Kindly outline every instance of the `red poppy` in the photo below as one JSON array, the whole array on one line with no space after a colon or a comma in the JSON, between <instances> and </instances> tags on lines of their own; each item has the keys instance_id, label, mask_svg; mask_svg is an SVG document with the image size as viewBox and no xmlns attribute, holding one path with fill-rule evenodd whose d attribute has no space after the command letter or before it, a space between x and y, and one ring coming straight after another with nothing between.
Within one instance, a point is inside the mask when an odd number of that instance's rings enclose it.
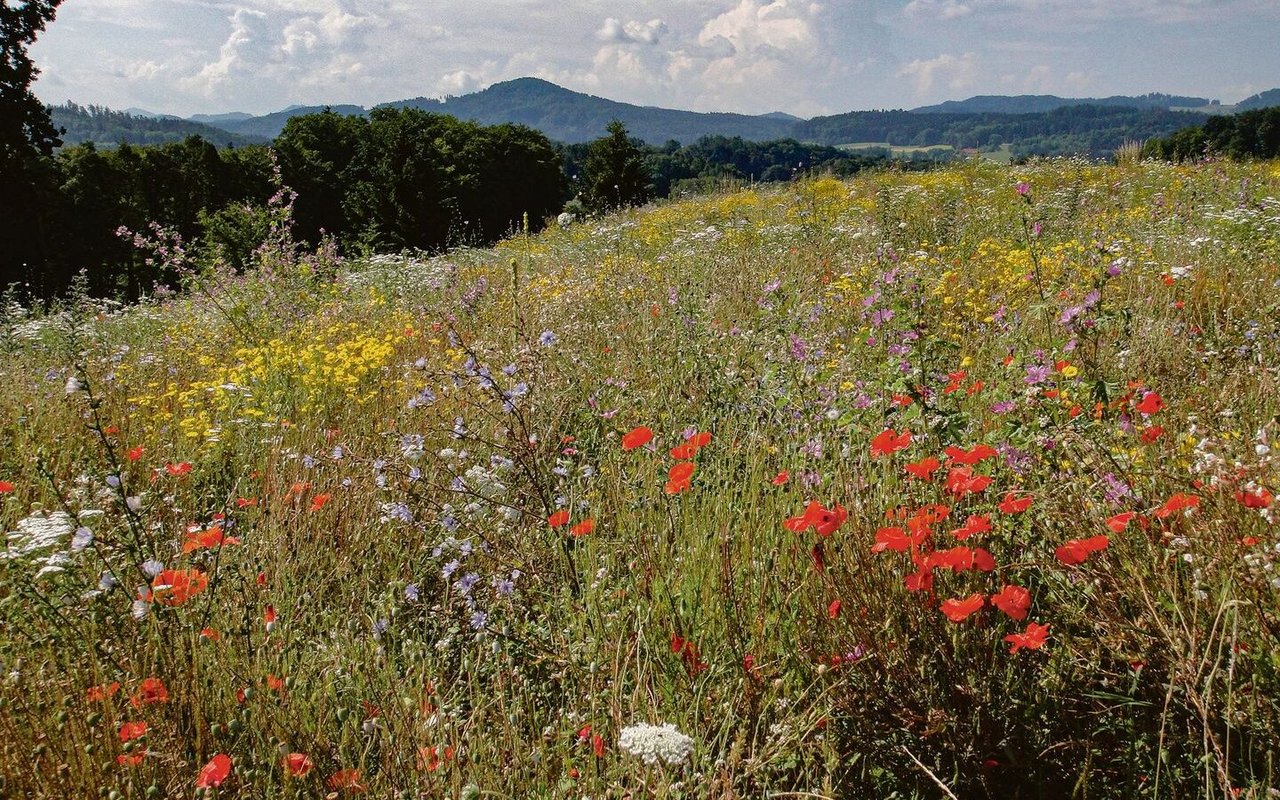
<instances>
[{"instance_id":1,"label":"red poppy","mask_svg":"<svg viewBox=\"0 0 1280 800\"><path fill-rule=\"evenodd\" d=\"M1235 493L1235 499L1247 508L1252 509L1266 509L1271 507L1274 501L1274 497L1271 492L1264 488L1259 487L1248 491L1240 491Z\"/></svg>"},{"instance_id":2,"label":"red poppy","mask_svg":"<svg viewBox=\"0 0 1280 800\"><path fill-rule=\"evenodd\" d=\"M229 776L232 770L232 762L229 756L220 753L215 755L200 771L195 785L197 789L215 787L220 786Z\"/></svg>"},{"instance_id":3,"label":"red poppy","mask_svg":"<svg viewBox=\"0 0 1280 800\"><path fill-rule=\"evenodd\" d=\"M183 477L189 474L193 468L189 462L182 462L177 464L171 463L166 463L164 469L170 476L179 477Z\"/></svg>"},{"instance_id":4,"label":"red poppy","mask_svg":"<svg viewBox=\"0 0 1280 800\"><path fill-rule=\"evenodd\" d=\"M4 480L0 480L0 494L10 493L14 491L16 487L13 483Z\"/></svg>"},{"instance_id":5,"label":"red poppy","mask_svg":"<svg viewBox=\"0 0 1280 800\"><path fill-rule=\"evenodd\" d=\"M947 374L948 382L942 391L944 395L950 394L958 390L967 376L967 372L963 370Z\"/></svg>"},{"instance_id":6,"label":"red poppy","mask_svg":"<svg viewBox=\"0 0 1280 800\"><path fill-rule=\"evenodd\" d=\"M130 704L135 708L139 708L143 705L147 704L168 702L169 698L169 693L162 680L157 677L148 677L142 681L136 693L131 697Z\"/></svg>"},{"instance_id":7,"label":"red poppy","mask_svg":"<svg viewBox=\"0 0 1280 800\"><path fill-rule=\"evenodd\" d=\"M997 450L982 442L968 451L955 446L949 446L945 450L946 455L956 463L972 466L976 465L984 460L998 456Z\"/></svg>"},{"instance_id":8,"label":"red poppy","mask_svg":"<svg viewBox=\"0 0 1280 800\"><path fill-rule=\"evenodd\" d=\"M964 599L953 598L942 601L940 605L940 610L951 622L956 623L962 622L985 605L985 597L979 593L975 593Z\"/></svg>"},{"instance_id":9,"label":"red poppy","mask_svg":"<svg viewBox=\"0 0 1280 800\"><path fill-rule=\"evenodd\" d=\"M344 769L336 772L326 780L326 785L331 791L348 790L354 792L363 792L366 787L361 784L362 775L359 769Z\"/></svg>"},{"instance_id":10,"label":"red poppy","mask_svg":"<svg viewBox=\"0 0 1280 800\"><path fill-rule=\"evenodd\" d=\"M1135 406L1136 410L1147 416L1153 415L1165 408L1165 403L1157 392L1151 391L1145 393L1142 397L1141 401Z\"/></svg>"},{"instance_id":11,"label":"red poppy","mask_svg":"<svg viewBox=\"0 0 1280 800\"><path fill-rule=\"evenodd\" d=\"M180 570L168 569L162 571L153 579L151 599L164 605L177 606L184 604L193 597L203 592L208 586L208 575L197 569Z\"/></svg>"},{"instance_id":12,"label":"red poppy","mask_svg":"<svg viewBox=\"0 0 1280 800\"><path fill-rule=\"evenodd\" d=\"M783 486L789 479L789 472L785 470L781 471L771 479L770 483L775 486Z\"/></svg>"},{"instance_id":13,"label":"red poppy","mask_svg":"<svg viewBox=\"0 0 1280 800\"><path fill-rule=\"evenodd\" d=\"M687 442L673 448L669 451L669 455L673 458L679 460L684 460L691 459L695 457L699 449L696 445Z\"/></svg>"},{"instance_id":14,"label":"red poppy","mask_svg":"<svg viewBox=\"0 0 1280 800\"><path fill-rule=\"evenodd\" d=\"M283 763L286 776L293 777L302 777L308 774L314 766L309 757L304 754L295 752L287 754L284 758Z\"/></svg>"},{"instance_id":15,"label":"red poppy","mask_svg":"<svg viewBox=\"0 0 1280 800\"><path fill-rule=\"evenodd\" d=\"M207 529L188 532L185 538L182 549L183 555L201 549L210 549L225 545L235 545L241 541L236 537L226 537L221 525L213 525Z\"/></svg>"},{"instance_id":16,"label":"red poppy","mask_svg":"<svg viewBox=\"0 0 1280 800\"><path fill-rule=\"evenodd\" d=\"M597 758L605 758L605 747L603 738L599 733L592 735L592 745L593 755Z\"/></svg>"},{"instance_id":17,"label":"red poppy","mask_svg":"<svg viewBox=\"0 0 1280 800\"><path fill-rule=\"evenodd\" d=\"M974 549L974 561L973 568L983 572L990 572L994 570L996 565L993 556L984 548L979 547Z\"/></svg>"},{"instance_id":18,"label":"red poppy","mask_svg":"<svg viewBox=\"0 0 1280 800\"><path fill-rule=\"evenodd\" d=\"M1024 512L1030 507L1033 501L1033 496L1026 494L1020 496L1015 492L1010 491L1005 493L1001 502L998 507L1001 512L1007 514L1016 514Z\"/></svg>"},{"instance_id":19,"label":"red poppy","mask_svg":"<svg viewBox=\"0 0 1280 800\"><path fill-rule=\"evenodd\" d=\"M121 754L116 757L116 763L120 765L134 767L140 765L144 760L147 754L147 750L140 750L130 753Z\"/></svg>"},{"instance_id":20,"label":"red poppy","mask_svg":"<svg viewBox=\"0 0 1280 800\"><path fill-rule=\"evenodd\" d=\"M1105 550L1109 545L1109 538L1105 535L1099 535L1088 538L1070 540L1055 549L1055 556L1062 563L1069 566L1084 563L1093 552Z\"/></svg>"},{"instance_id":21,"label":"red poppy","mask_svg":"<svg viewBox=\"0 0 1280 800\"><path fill-rule=\"evenodd\" d=\"M963 540L977 534L990 532L993 528L989 516L979 515L974 515L967 518L964 525L960 528L953 530L952 535L958 539Z\"/></svg>"},{"instance_id":22,"label":"red poppy","mask_svg":"<svg viewBox=\"0 0 1280 800\"><path fill-rule=\"evenodd\" d=\"M1002 637L1004 641L1011 643L1010 653L1016 653L1022 648L1034 650L1039 649L1046 643L1050 626L1032 622L1027 625L1026 632L1012 634Z\"/></svg>"},{"instance_id":23,"label":"red poppy","mask_svg":"<svg viewBox=\"0 0 1280 800\"><path fill-rule=\"evenodd\" d=\"M955 497L960 498L970 493L981 492L991 484L993 480L990 476L974 474L971 466L952 467L948 472L945 483L946 490Z\"/></svg>"},{"instance_id":24,"label":"red poppy","mask_svg":"<svg viewBox=\"0 0 1280 800\"><path fill-rule=\"evenodd\" d=\"M1131 511L1119 513L1109 518L1106 522L1107 527L1113 532L1118 533L1123 532L1127 527L1132 519L1136 516L1136 512Z\"/></svg>"},{"instance_id":25,"label":"red poppy","mask_svg":"<svg viewBox=\"0 0 1280 800\"><path fill-rule=\"evenodd\" d=\"M815 500L809 503L802 516L789 518L784 522L784 526L789 530L796 532L802 532L812 527L818 535L825 537L830 535L846 520L848 515L846 510L838 504L832 509L827 509Z\"/></svg>"},{"instance_id":26,"label":"red poppy","mask_svg":"<svg viewBox=\"0 0 1280 800\"><path fill-rule=\"evenodd\" d=\"M315 512L323 508L331 498L331 493L323 493L313 496L310 509L311 512Z\"/></svg>"},{"instance_id":27,"label":"red poppy","mask_svg":"<svg viewBox=\"0 0 1280 800\"><path fill-rule=\"evenodd\" d=\"M137 447L130 449L126 454L127 459L132 462L139 460L145 451L144 447L138 445Z\"/></svg>"},{"instance_id":28,"label":"red poppy","mask_svg":"<svg viewBox=\"0 0 1280 800\"><path fill-rule=\"evenodd\" d=\"M842 605L841 601L838 599L834 599L829 605L827 609L827 614L828 618L833 619L837 618L841 609Z\"/></svg>"},{"instance_id":29,"label":"red poppy","mask_svg":"<svg viewBox=\"0 0 1280 800\"><path fill-rule=\"evenodd\" d=\"M912 538L904 529L897 527L883 527L876 532L876 542L871 549L874 554L888 550L896 552L906 552L913 544Z\"/></svg>"},{"instance_id":30,"label":"red poppy","mask_svg":"<svg viewBox=\"0 0 1280 800\"><path fill-rule=\"evenodd\" d=\"M90 687L86 692L86 702L104 702L118 692L121 687L120 682L111 682L113 683Z\"/></svg>"},{"instance_id":31,"label":"red poppy","mask_svg":"<svg viewBox=\"0 0 1280 800\"><path fill-rule=\"evenodd\" d=\"M118 732L119 738L122 743L128 742L138 738L146 734L148 730L148 723L140 721L134 722L126 722L121 725Z\"/></svg>"},{"instance_id":32,"label":"red poppy","mask_svg":"<svg viewBox=\"0 0 1280 800\"><path fill-rule=\"evenodd\" d=\"M1190 511L1198 508L1201 499L1195 495L1178 493L1173 495L1159 508L1153 512L1154 516L1158 518L1163 519L1168 517L1179 511Z\"/></svg>"},{"instance_id":33,"label":"red poppy","mask_svg":"<svg viewBox=\"0 0 1280 800\"><path fill-rule=\"evenodd\" d=\"M286 687L286 683L284 679L273 674L267 674L264 680L266 685L269 690L282 694Z\"/></svg>"},{"instance_id":34,"label":"red poppy","mask_svg":"<svg viewBox=\"0 0 1280 800\"><path fill-rule=\"evenodd\" d=\"M931 569L927 567L921 567L918 571L905 576L904 581L906 588L910 591L931 591L933 584L933 574Z\"/></svg>"},{"instance_id":35,"label":"red poppy","mask_svg":"<svg viewBox=\"0 0 1280 800\"><path fill-rule=\"evenodd\" d=\"M669 469L668 476L669 480L675 482L688 481L695 469L694 463L686 461L674 465Z\"/></svg>"},{"instance_id":36,"label":"red poppy","mask_svg":"<svg viewBox=\"0 0 1280 800\"><path fill-rule=\"evenodd\" d=\"M200 633L201 636L212 641L220 641L221 635L219 631L211 627L204 627Z\"/></svg>"},{"instance_id":37,"label":"red poppy","mask_svg":"<svg viewBox=\"0 0 1280 800\"><path fill-rule=\"evenodd\" d=\"M1145 428L1141 433L1140 438L1143 443L1149 444L1153 443L1161 437L1165 432L1163 427L1157 425Z\"/></svg>"},{"instance_id":38,"label":"red poppy","mask_svg":"<svg viewBox=\"0 0 1280 800\"><path fill-rule=\"evenodd\" d=\"M871 440L871 453L872 457L887 456L910 446L912 439L911 431L907 430L897 433L891 429L886 429Z\"/></svg>"},{"instance_id":39,"label":"red poppy","mask_svg":"<svg viewBox=\"0 0 1280 800\"><path fill-rule=\"evenodd\" d=\"M961 546L943 550L938 550L928 555L925 560L929 567L950 569L956 572L971 569L974 565L974 551L966 547Z\"/></svg>"},{"instance_id":40,"label":"red poppy","mask_svg":"<svg viewBox=\"0 0 1280 800\"><path fill-rule=\"evenodd\" d=\"M691 487L691 481L687 478L679 480L668 480L664 487L664 492L669 495L674 495L679 494Z\"/></svg>"},{"instance_id":41,"label":"red poppy","mask_svg":"<svg viewBox=\"0 0 1280 800\"><path fill-rule=\"evenodd\" d=\"M999 593L991 596L991 604L1011 618L1018 621L1025 619L1030 608L1031 600L1029 591L1024 588L1014 585L1005 585Z\"/></svg>"},{"instance_id":42,"label":"red poppy","mask_svg":"<svg viewBox=\"0 0 1280 800\"><path fill-rule=\"evenodd\" d=\"M931 480L932 473L940 467L940 462L937 458L930 456L915 462L905 465L904 469L910 475L916 478L924 480Z\"/></svg>"},{"instance_id":43,"label":"red poppy","mask_svg":"<svg viewBox=\"0 0 1280 800\"><path fill-rule=\"evenodd\" d=\"M568 511L563 509L555 512L548 517L547 522L549 526L553 529L561 527L568 523L570 519L570 515Z\"/></svg>"},{"instance_id":44,"label":"red poppy","mask_svg":"<svg viewBox=\"0 0 1280 800\"><path fill-rule=\"evenodd\" d=\"M594 518L587 518L573 526L570 530L570 534L575 537L580 537L592 533L594 529Z\"/></svg>"},{"instance_id":45,"label":"red poppy","mask_svg":"<svg viewBox=\"0 0 1280 800\"><path fill-rule=\"evenodd\" d=\"M243 509L249 507L257 506L258 502L257 498L237 498L236 503L237 508Z\"/></svg>"},{"instance_id":46,"label":"red poppy","mask_svg":"<svg viewBox=\"0 0 1280 800\"><path fill-rule=\"evenodd\" d=\"M622 437L621 446L624 451L629 451L643 446L651 441L654 435L653 431L649 428L645 426L640 426L635 428Z\"/></svg>"}]
</instances>

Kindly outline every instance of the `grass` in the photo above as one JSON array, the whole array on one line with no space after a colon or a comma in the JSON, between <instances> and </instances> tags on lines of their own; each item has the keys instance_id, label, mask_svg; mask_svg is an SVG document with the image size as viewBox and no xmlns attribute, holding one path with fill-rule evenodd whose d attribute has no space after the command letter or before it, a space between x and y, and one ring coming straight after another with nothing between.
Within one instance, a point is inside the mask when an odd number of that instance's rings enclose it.
<instances>
[{"instance_id":1,"label":"grass","mask_svg":"<svg viewBox=\"0 0 1280 800\"><path fill-rule=\"evenodd\" d=\"M347 262L273 238L252 274L192 277L184 293L125 309L78 300L44 316L8 307L0 377L0 522L13 534L0 569L0 795L7 797L303 797L367 793L377 797L1265 797L1277 784L1280 696L1275 454L1280 266L1280 165L1050 162L1012 168L976 162L926 174L890 172L687 200L513 239L491 250ZM619 746L624 728L668 722L692 740L644 739L678 763L648 762Z\"/></svg>"},{"instance_id":2,"label":"grass","mask_svg":"<svg viewBox=\"0 0 1280 800\"><path fill-rule=\"evenodd\" d=\"M891 155L895 157L911 156L917 153L948 153L955 149L952 145L944 144L921 146L898 146L885 142L858 142L836 145L840 148L852 151L871 149L881 149L890 151Z\"/></svg>"}]
</instances>

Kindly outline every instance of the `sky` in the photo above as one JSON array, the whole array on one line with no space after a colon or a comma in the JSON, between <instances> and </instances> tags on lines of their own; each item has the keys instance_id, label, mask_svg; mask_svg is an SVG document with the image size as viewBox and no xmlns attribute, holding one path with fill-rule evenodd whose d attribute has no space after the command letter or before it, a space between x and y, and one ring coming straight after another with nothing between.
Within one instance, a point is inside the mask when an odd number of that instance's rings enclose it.
<instances>
[{"instance_id":1,"label":"sky","mask_svg":"<svg viewBox=\"0 0 1280 800\"><path fill-rule=\"evenodd\" d=\"M1280 0L688 0L240 0L66 0L31 52L42 72L34 90L47 103L75 102L183 115L237 111L261 114L294 105L351 104L366 106L410 97L466 94L503 80L533 75L579 91L625 102L695 110L758 113L781 111L804 117L855 110L911 107L980 94L1055 94L1072 97L1159 92L1204 97L1231 103L1280 83Z\"/></svg>"}]
</instances>

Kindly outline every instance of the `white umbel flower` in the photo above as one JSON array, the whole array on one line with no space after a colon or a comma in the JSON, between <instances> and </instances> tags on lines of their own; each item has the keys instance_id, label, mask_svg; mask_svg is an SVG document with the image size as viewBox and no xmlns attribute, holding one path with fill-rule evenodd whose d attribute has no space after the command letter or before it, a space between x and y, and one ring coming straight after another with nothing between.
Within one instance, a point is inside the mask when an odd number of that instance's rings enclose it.
<instances>
[{"instance_id":1,"label":"white umbel flower","mask_svg":"<svg viewBox=\"0 0 1280 800\"><path fill-rule=\"evenodd\" d=\"M623 728L619 740L619 748L623 751L639 758L647 764L653 764L660 761L669 764L679 764L688 759L692 752L694 744L693 739L679 732L673 724L653 725L639 723Z\"/></svg>"}]
</instances>

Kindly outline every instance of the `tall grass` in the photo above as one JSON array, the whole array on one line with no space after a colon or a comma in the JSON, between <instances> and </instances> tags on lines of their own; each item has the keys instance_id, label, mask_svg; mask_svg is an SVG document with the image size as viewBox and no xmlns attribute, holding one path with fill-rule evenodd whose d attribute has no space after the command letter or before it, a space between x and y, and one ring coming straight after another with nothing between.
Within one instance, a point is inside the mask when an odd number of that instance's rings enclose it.
<instances>
[{"instance_id":1,"label":"tall grass","mask_svg":"<svg viewBox=\"0 0 1280 800\"><path fill-rule=\"evenodd\" d=\"M269 269L202 281L200 290L122 310L80 301L43 317L9 307L0 376L0 522L13 534L0 569L0 795L11 797L299 797L367 793L380 797L1264 797L1277 783L1280 554L1274 512L1280 257L1280 166L1210 163L1190 167L1057 161L1011 168L977 164L924 174L879 173L845 183L827 179L674 203L432 259L304 257L285 244L258 254ZM694 746L650 761L619 746L622 729L637 723L672 723Z\"/></svg>"}]
</instances>

